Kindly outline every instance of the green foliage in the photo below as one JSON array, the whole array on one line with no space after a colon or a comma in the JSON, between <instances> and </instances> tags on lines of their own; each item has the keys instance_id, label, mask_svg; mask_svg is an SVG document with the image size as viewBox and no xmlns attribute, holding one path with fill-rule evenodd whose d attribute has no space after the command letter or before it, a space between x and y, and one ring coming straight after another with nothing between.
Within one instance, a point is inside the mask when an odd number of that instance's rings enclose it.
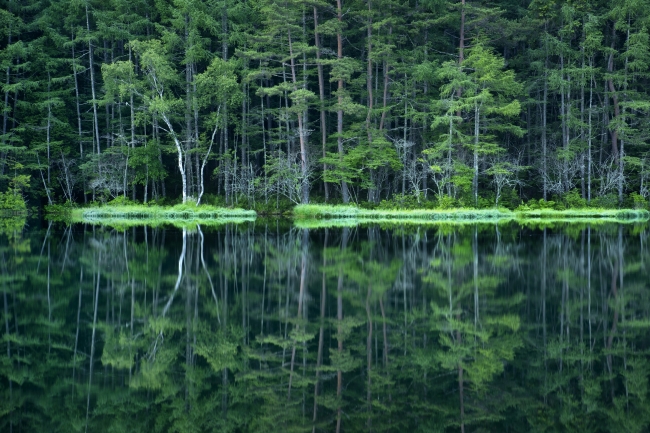
<instances>
[{"instance_id":1,"label":"green foliage","mask_svg":"<svg viewBox=\"0 0 650 433\"><path fill-rule=\"evenodd\" d=\"M4 193L0 192L0 213L7 214L26 213L26 204L23 197L21 193L12 188L5 192Z\"/></svg>"},{"instance_id":2,"label":"green foliage","mask_svg":"<svg viewBox=\"0 0 650 433\"><path fill-rule=\"evenodd\" d=\"M566 193L562 198L562 200L568 208L583 208L587 207L587 200L582 198L579 191L574 189Z\"/></svg>"},{"instance_id":3,"label":"green foliage","mask_svg":"<svg viewBox=\"0 0 650 433\"><path fill-rule=\"evenodd\" d=\"M575 191L577 185L591 208L648 208L648 150L650 99L647 83L650 62L648 12L643 2L555 3L544 0L525 5L508 0L479 5L431 0L407 6L393 1L342 4L341 14L322 3L307 5L294 1L219 2L118 0L46 2L7 2L0 15L3 126L0 135L0 191L15 190L13 199L3 191L3 207L20 206L18 195L26 202L105 202L121 195L143 202L176 203L180 197L220 196L218 206L242 206L278 215L289 210L285 200L302 203L303 188L333 204L341 201L344 182L357 206L383 209L431 209L432 203L421 200L425 188L441 209L505 207L511 209L521 203L517 196L552 199L554 210L588 207ZM464 20L462 57L460 50L461 7ZM547 204L527 203L530 210L545 209ZM275 208L268 196L276 194Z\"/></svg>"},{"instance_id":4,"label":"green foliage","mask_svg":"<svg viewBox=\"0 0 650 433\"><path fill-rule=\"evenodd\" d=\"M642 196L636 192L632 192L631 194L630 192L629 200L631 201L633 210L634 209L648 209L649 207L649 202L647 198L643 196Z\"/></svg>"},{"instance_id":5,"label":"green foliage","mask_svg":"<svg viewBox=\"0 0 650 433\"><path fill-rule=\"evenodd\" d=\"M412 194L394 194L390 200L382 200L376 209L383 210L398 210L402 209L404 210L423 209L432 208L433 203L428 201L420 202L418 197Z\"/></svg>"}]
</instances>

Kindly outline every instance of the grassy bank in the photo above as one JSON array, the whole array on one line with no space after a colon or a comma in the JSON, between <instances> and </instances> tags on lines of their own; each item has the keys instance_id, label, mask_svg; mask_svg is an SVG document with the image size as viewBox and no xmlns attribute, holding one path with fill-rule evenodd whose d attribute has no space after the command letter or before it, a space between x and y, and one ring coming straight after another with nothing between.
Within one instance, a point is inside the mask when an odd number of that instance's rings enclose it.
<instances>
[{"instance_id":1,"label":"grassy bank","mask_svg":"<svg viewBox=\"0 0 650 433\"><path fill-rule=\"evenodd\" d=\"M71 222L88 224L106 227L110 227L121 230L133 227L146 226L151 227L170 226L183 229L195 230L197 226L206 227L213 227L228 224L240 224L244 223L255 222L255 217L244 218L234 217L222 217L224 218L196 219L169 219L147 218L136 219L128 218L112 218L73 220L68 220Z\"/></svg>"},{"instance_id":2,"label":"grassy bank","mask_svg":"<svg viewBox=\"0 0 650 433\"><path fill-rule=\"evenodd\" d=\"M350 218L374 220L394 219L407 220L443 221L458 220L487 220L492 221L502 219L509 219L514 217L513 212L508 210L496 209L444 209L386 210L376 210L364 209L353 206L307 205L299 205L294 208L293 215L295 219L332 219Z\"/></svg>"},{"instance_id":3,"label":"grassy bank","mask_svg":"<svg viewBox=\"0 0 650 433\"><path fill-rule=\"evenodd\" d=\"M221 208L207 205L194 206L190 204L170 206L151 206L136 204L126 205L108 205L99 207L77 208L67 208L64 215L60 214L61 208L57 209L59 217L71 222L78 222L107 225L131 226L136 225L153 225L170 224L184 226L188 224L216 225L231 222L237 222L254 221L256 217L255 211L240 209Z\"/></svg>"},{"instance_id":4,"label":"grassy bank","mask_svg":"<svg viewBox=\"0 0 650 433\"><path fill-rule=\"evenodd\" d=\"M517 218L526 219L560 219L564 220L573 219L611 219L623 221L629 221L648 220L650 217L650 212L644 209L613 209L591 208L585 208L581 209L576 209L558 210L546 209L518 211L514 212Z\"/></svg>"},{"instance_id":5,"label":"grassy bank","mask_svg":"<svg viewBox=\"0 0 650 433\"><path fill-rule=\"evenodd\" d=\"M466 208L456 209L388 210L374 210L364 209L352 206L312 205L299 205L294 208L293 214L296 224L303 226L334 226L370 223L389 223L396 222L412 224L463 223L495 222L513 220L520 220L524 221L535 220L566 222L592 220L614 222L630 222L647 221L650 217L650 213L646 210L620 209L580 209L558 210L545 209L539 210L522 210L512 211L505 209L470 209Z\"/></svg>"}]
</instances>

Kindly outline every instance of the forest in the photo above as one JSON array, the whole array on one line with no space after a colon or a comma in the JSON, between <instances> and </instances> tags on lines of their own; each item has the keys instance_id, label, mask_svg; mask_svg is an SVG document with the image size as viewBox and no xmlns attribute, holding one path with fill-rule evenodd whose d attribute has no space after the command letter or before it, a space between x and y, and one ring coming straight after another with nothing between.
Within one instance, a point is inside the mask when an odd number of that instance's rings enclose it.
<instances>
[{"instance_id":1,"label":"forest","mask_svg":"<svg viewBox=\"0 0 650 433\"><path fill-rule=\"evenodd\" d=\"M647 208L650 195L649 124L650 4L647 0L578 1L450 0L244 0L2 0L0 11L0 79L2 115L0 142L0 208L25 200L30 208L58 204L99 204L112 201L157 204L191 203L264 210L308 203L359 204L370 207L516 207L524 203L562 203L565 207Z\"/></svg>"}]
</instances>

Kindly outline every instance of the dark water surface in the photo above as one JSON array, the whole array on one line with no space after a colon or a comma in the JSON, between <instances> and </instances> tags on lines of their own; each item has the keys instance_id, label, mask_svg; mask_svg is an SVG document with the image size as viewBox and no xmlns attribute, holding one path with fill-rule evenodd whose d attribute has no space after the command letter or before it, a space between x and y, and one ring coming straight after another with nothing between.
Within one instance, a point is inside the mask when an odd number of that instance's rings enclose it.
<instances>
[{"instance_id":1,"label":"dark water surface","mask_svg":"<svg viewBox=\"0 0 650 433\"><path fill-rule=\"evenodd\" d=\"M408 227L301 230L279 220L260 223L185 230L174 228L132 228L126 230L57 224L0 234L0 281L2 312L0 427L1 432L436 432L643 432L650 428L650 253L650 231L647 226L620 225L522 228L514 224L427 228Z\"/></svg>"}]
</instances>

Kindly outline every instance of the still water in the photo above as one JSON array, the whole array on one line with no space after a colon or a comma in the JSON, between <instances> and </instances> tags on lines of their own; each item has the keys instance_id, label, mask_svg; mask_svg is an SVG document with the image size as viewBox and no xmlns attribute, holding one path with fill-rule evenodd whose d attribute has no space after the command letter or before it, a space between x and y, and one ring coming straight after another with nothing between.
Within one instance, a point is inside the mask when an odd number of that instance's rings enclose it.
<instances>
[{"instance_id":1,"label":"still water","mask_svg":"<svg viewBox=\"0 0 650 433\"><path fill-rule=\"evenodd\" d=\"M2 347L0 366L0 431L7 432L483 432L641 432L650 429L650 280L649 227L629 225L522 227L514 224L453 227L370 227L300 230L281 220L246 224L188 229L139 227L120 230L80 225L48 224L0 234L0 288L2 292Z\"/></svg>"}]
</instances>

